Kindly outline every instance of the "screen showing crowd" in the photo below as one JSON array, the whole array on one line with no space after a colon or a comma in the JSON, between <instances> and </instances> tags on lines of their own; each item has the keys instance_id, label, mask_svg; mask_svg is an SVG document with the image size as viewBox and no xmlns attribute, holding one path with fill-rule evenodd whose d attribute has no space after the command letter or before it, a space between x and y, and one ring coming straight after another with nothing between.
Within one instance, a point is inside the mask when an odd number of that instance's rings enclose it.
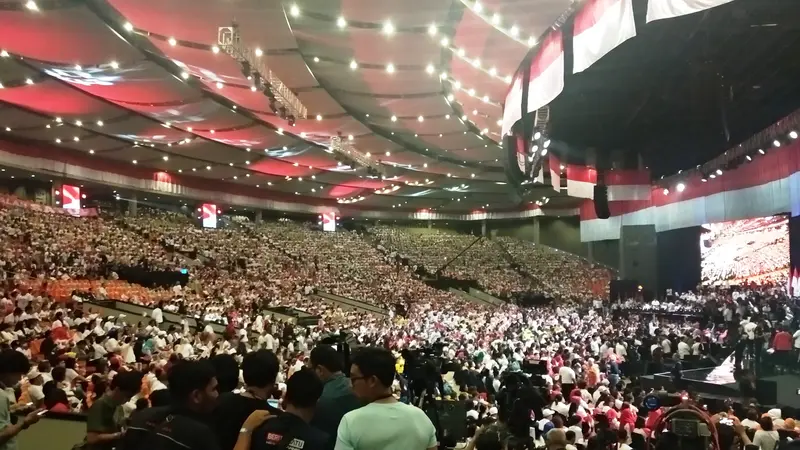
<instances>
[{"instance_id":1,"label":"screen showing crowd","mask_svg":"<svg viewBox=\"0 0 800 450\"><path fill-rule=\"evenodd\" d=\"M749 282L757 283L774 282L786 282L789 273L790 253L788 217L784 215L773 216L703 225L700 241L702 276L703 284L712 285L725 283L738 284Z\"/></svg>"}]
</instances>

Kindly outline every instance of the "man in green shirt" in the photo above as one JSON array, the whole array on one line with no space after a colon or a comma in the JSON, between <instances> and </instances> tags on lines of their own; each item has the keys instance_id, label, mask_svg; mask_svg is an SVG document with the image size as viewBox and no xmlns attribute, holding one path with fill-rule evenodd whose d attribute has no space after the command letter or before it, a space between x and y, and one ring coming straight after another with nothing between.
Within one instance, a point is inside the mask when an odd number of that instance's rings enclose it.
<instances>
[{"instance_id":1,"label":"man in green shirt","mask_svg":"<svg viewBox=\"0 0 800 450\"><path fill-rule=\"evenodd\" d=\"M0 352L0 398L0 450L18 450L16 436L22 431L40 420L42 409L38 409L17 420L12 420L12 416L15 412L14 404L16 400L14 391L14 387L19 383L23 375L29 372L30 364L25 354L14 350L8 349Z\"/></svg>"},{"instance_id":2,"label":"man in green shirt","mask_svg":"<svg viewBox=\"0 0 800 450\"><path fill-rule=\"evenodd\" d=\"M87 433L86 442L88 450L112 450L124 433L122 429L124 416L121 406L132 398L140 389L143 375L139 372L120 372L111 381L110 390L93 403L87 414Z\"/></svg>"}]
</instances>

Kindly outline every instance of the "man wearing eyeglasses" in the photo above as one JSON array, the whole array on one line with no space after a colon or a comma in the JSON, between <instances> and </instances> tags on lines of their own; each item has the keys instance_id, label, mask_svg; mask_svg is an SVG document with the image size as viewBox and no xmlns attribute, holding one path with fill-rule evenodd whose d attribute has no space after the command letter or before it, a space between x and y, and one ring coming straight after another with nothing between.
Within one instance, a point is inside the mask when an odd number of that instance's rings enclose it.
<instances>
[{"instance_id":1,"label":"man wearing eyeglasses","mask_svg":"<svg viewBox=\"0 0 800 450\"><path fill-rule=\"evenodd\" d=\"M350 378L354 394L364 402L365 406L348 413L343 417L338 429L335 450L435 450L437 446L434 426L423 410L399 402L392 394L392 385L395 375L395 358L387 349L367 347L354 352L351 359Z\"/></svg>"}]
</instances>

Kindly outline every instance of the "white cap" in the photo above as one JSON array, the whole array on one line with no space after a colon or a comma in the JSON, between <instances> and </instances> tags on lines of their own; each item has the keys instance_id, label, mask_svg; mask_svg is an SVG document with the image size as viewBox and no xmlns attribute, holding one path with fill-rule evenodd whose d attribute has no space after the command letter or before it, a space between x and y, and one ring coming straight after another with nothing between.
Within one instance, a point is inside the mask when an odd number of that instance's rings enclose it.
<instances>
[{"instance_id":1,"label":"white cap","mask_svg":"<svg viewBox=\"0 0 800 450\"><path fill-rule=\"evenodd\" d=\"M491 407L488 412L490 414L488 415L493 415L493 416L498 414L498 410L497 407Z\"/></svg>"},{"instance_id":2,"label":"white cap","mask_svg":"<svg viewBox=\"0 0 800 450\"><path fill-rule=\"evenodd\" d=\"M28 380L32 380L36 378L41 376L41 374L38 370L38 369L34 367L28 372L27 376Z\"/></svg>"},{"instance_id":3,"label":"white cap","mask_svg":"<svg viewBox=\"0 0 800 450\"><path fill-rule=\"evenodd\" d=\"M543 415L543 417L551 417L554 415L554 411L550 409L547 408L542 411Z\"/></svg>"},{"instance_id":4,"label":"white cap","mask_svg":"<svg viewBox=\"0 0 800 450\"><path fill-rule=\"evenodd\" d=\"M476 420L479 418L479 414L478 411L474 410L469 410L468 412L467 410L466 417L469 418L473 418L471 419Z\"/></svg>"}]
</instances>

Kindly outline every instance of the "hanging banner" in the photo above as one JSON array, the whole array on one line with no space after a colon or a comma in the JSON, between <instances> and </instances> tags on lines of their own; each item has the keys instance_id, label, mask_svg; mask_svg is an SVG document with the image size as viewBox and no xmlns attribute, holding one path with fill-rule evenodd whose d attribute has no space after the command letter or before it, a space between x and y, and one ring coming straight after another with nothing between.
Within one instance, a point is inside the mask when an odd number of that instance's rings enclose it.
<instances>
[{"instance_id":1,"label":"hanging banner","mask_svg":"<svg viewBox=\"0 0 800 450\"><path fill-rule=\"evenodd\" d=\"M323 231L330 232L336 232L336 212L324 212L322 215L322 219Z\"/></svg>"},{"instance_id":2,"label":"hanging banner","mask_svg":"<svg viewBox=\"0 0 800 450\"><path fill-rule=\"evenodd\" d=\"M574 56L573 73L579 73L585 70L608 53L629 39L636 36L635 22L631 0L589 0L575 16L573 47Z\"/></svg>"},{"instance_id":3,"label":"hanging banner","mask_svg":"<svg viewBox=\"0 0 800 450\"><path fill-rule=\"evenodd\" d=\"M507 135L510 131L512 127L522 116L522 73L518 73L515 77L510 88L505 100L503 114L501 132L501 136Z\"/></svg>"},{"instance_id":4,"label":"hanging banner","mask_svg":"<svg viewBox=\"0 0 800 450\"><path fill-rule=\"evenodd\" d=\"M673 18L695 13L716 7L730 2L733 0L649 0L646 19L647 23L649 23L657 20Z\"/></svg>"},{"instance_id":5,"label":"hanging banner","mask_svg":"<svg viewBox=\"0 0 800 450\"><path fill-rule=\"evenodd\" d=\"M62 198L61 200L63 209L74 211L81 209L81 192L80 187L68 185L64 184L66 185L62 185L61 194Z\"/></svg>"},{"instance_id":6,"label":"hanging banner","mask_svg":"<svg viewBox=\"0 0 800 450\"><path fill-rule=\"evenodd\" d=\"M526 112L533 112L548 104L558 96L564 90L564 56L562 32L558 30L549 34L542 43L538 53L533 59L531 63L527 105Z\"/></svg>"},{"instance_id":7,"label":"hanging banner","mask_svg":"<svg viewBox=\"0 0 800 450\"><path fill-rule=\"evenodd\" d=\"M556 192L561 192L561 175L560 161L554 153L550 152L548 159L551 179L551 183L553 188Z\"/></svg>"},{"instance_id":8,"label":"hanging banner","mask_svg":"<svg viewBox=\"0 0 800 450\"><path fill-rule=\"evenodd\" d=\"M569 196L589 199L593 199L594 195L594 187L597 181L597 172L594 168L587 166L572 164L568 164L566 169L567 175L567 192Z\"/></svg>"}]
</instances>

